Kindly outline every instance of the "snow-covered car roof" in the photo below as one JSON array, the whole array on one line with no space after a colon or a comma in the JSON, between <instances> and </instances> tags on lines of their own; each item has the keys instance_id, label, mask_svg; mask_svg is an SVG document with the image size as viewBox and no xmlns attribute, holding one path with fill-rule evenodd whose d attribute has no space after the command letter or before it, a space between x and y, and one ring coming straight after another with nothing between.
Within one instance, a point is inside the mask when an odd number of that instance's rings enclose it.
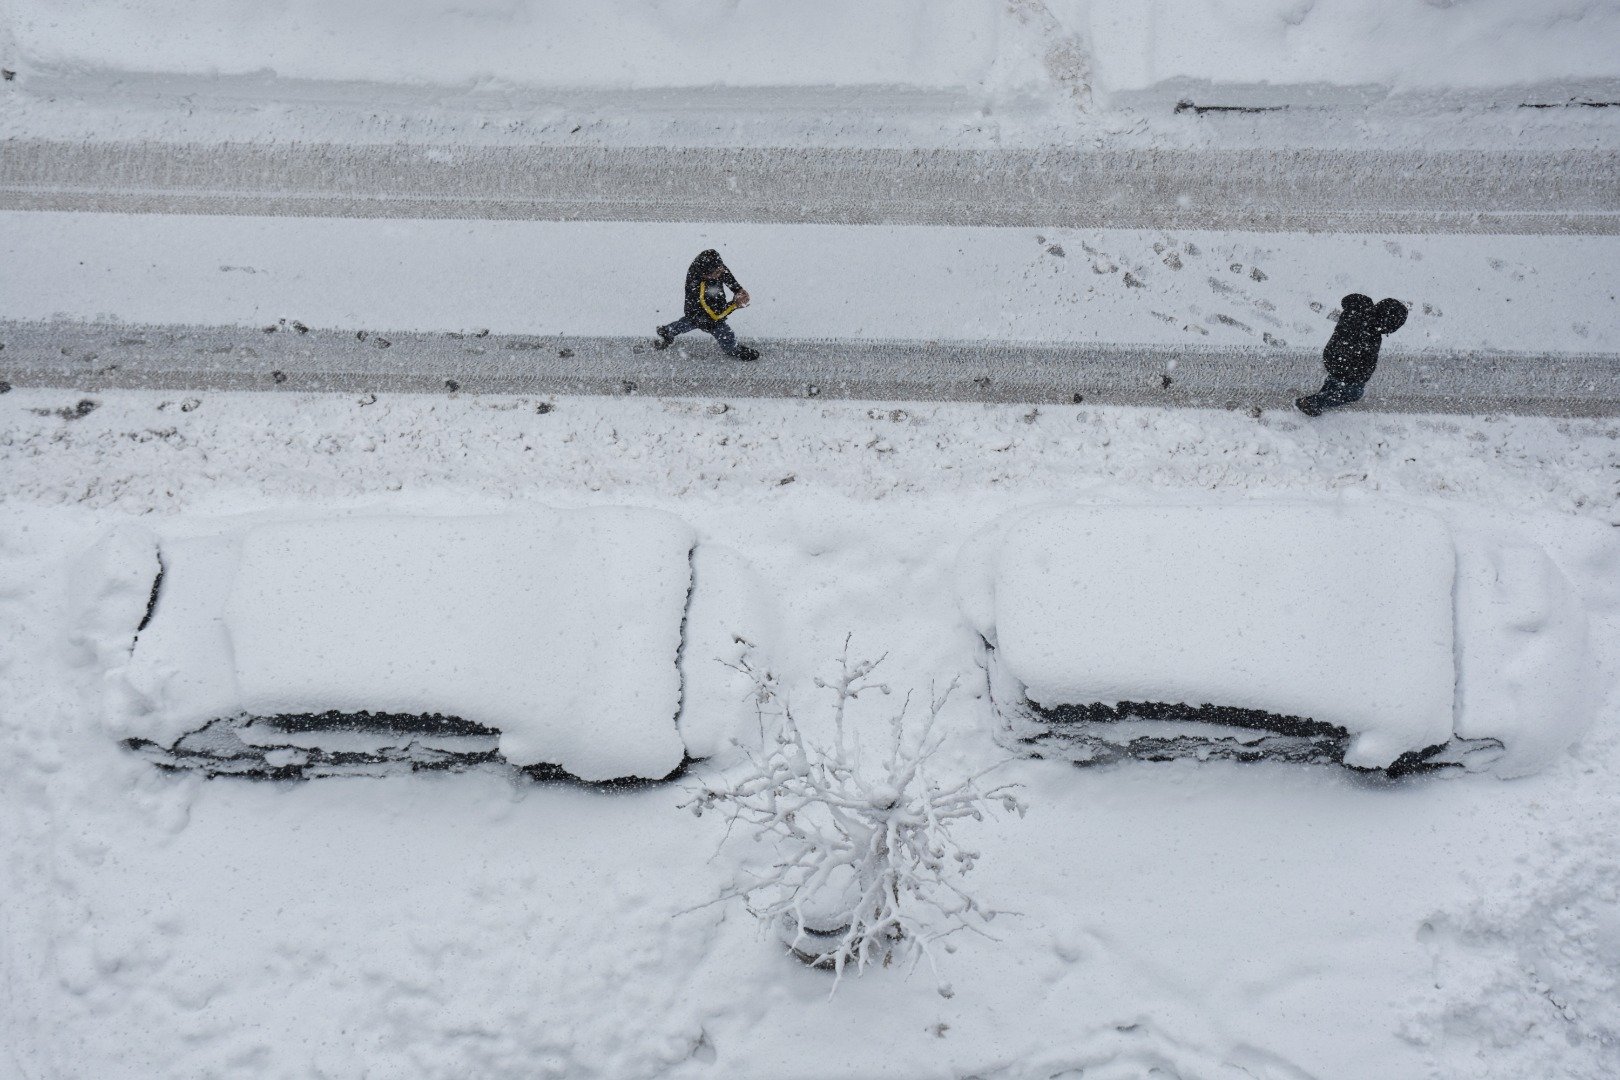
<instances>
[{"instance_id":1,"label":"snow-covered car roof","mask_svg":"<svg viewBox=\"0 0 1620 1080\"><path fill-rule=\"evenodd\" d=\"M1276 718L1280 728L1333 729L1347 734L1342 760L1353 767L1378 769L1460 738L1498 741L1497 771L1527 772L1570 743L1591 716L1584 615L1555 567L1531 545L1471 540L1463 546L1465 576L1458 578L1459 543L1445 522L1424 510L1392 505L1251 502L1232 504L1049 506L1004 522L969 544L963 553L963 609L994 651L994 664L1028 706L1040 711L1147 703L1248 711ZM1523 633L1527 609L1536 633Z\"/></svg>"},{"instance_id":2,"label":"snow-covered car roof","mask_svg":"<svg viewBox=\"0 0 1620 1080\"><path fill-rule=\"evenodd\" d=\"M110 721L121 735L167 747L217 718L355 714L452 717L497 732L500 758L515 766L553 765L580 779L661 778L679 769L690 750L677 723L684 693L681 660L697 536L682 520L657 510L609 507L469 517L375 516L261 524L161 542L136 534L115 542L134 597L159 561L162 568L143 627L114 673ZM693 742L714 743L714 732L696 731Z\"/></svg>"}]
</instances>

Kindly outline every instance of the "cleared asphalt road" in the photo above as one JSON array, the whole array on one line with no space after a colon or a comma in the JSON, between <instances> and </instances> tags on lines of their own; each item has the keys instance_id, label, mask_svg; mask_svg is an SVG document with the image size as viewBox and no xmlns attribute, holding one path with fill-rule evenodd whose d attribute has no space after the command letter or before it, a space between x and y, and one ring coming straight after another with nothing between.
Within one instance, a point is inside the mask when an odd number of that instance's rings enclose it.
<instances>
[{"instance_id":1,"label":"cleared asphalt road","mask_svg":"<svg viewBox=\"0 0 1620 1080\"><path fill-rule=\"evenodd\" d=\"M641 395L717 398L768 397L1013 402L1037 404L1110 403L1249 409L1285 408L1322 379L1319 353L1312 350L951 343L758 340L766 355L752 364L727 359L709 340L695 337L664 353L634 339L537 337L309 330L28 322L0 322L0 380L12 387L60 387L86 393L104 389L226 390ZM1620 355L1473 353L1388 354L1381 364L1362 408L1384 411L1485 412L1580 416L1620 416Z\"/></svg>"},{"instance_id":2,"label":"cleared asphalt road","mask_svg":"<svg viewBox=\"0 0 1620 1080\"><path fill-rule=\"evenodd\" d=\"M0 209L208 214L646 221L960 225L1377 232L1620 233L1620 152L1607 149L1541 153L1271 149L986 151L845 149L474 147L407 145L83 143L19 139L0 143Z\"/></svg>"}]
</instances>

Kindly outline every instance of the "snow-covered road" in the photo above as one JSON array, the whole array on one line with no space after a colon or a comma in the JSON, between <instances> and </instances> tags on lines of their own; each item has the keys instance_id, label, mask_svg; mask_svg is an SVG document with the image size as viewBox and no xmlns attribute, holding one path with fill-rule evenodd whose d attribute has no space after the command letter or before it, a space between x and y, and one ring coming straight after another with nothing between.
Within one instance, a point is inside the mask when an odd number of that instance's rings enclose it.
<instances>
[{"instance_id":1,"label":"snow-covered road","mask_svg":"<svg viewBox=\"0 0 1620 1080\"><path fill-rule=\"evenodd\" d=\"M0 318L261 327L285 318L313 327L376 331L468 331L567 336L644 336L680 314L681 284L689 261L702 248L717 248L754 299L731 323L741 337L1240 347L1319 350L1333 328L1338 302L1349 291L1396 297L1411 308L1407 324L1385 344L1389 355L1423 350L1620 353L1620 236L1436 235L1021 227L416 220L0 212L0 255L13 270L0 294Z\"/></svg>"},{"instance_id":2,"label":"snow-covered road","mask_svg":"<svg viewBox=\"0 0 1620 1080\"><path fill-rule=\"evenodd\" d=\"M1247 410L1292 409L1294 398L1322 382L1320 349L1144 344L1022 343L768 339L765 360L749 365L729 359L705 335L693 334L668 353L652 351L645 337L591 337L309 329L304 333L278 321L270 334L259 328L0 320L0 382L17 387L52 387L94 393L115 389L316 391L349 393L586 394L609 396L850 399L873 401L968 401L1063 405L1080 402ZM1620 357L1612 353L1513 352L1445 349L1387 355L1360 411L1595 416L1620 414Z\"/></svg>"},{"instance_id":3,"label":"snow-covered road","mask_svg":"<svg viewBox=\"0 0 1620 1080\"><path fill-rule=\"evenodd\" d=\"M407 145L274 143L71 142L21 138L8 141L0 158L0 209L345 217L941 225L1351 232L1613 234L1620 231L1620 154L1609 148L1546 150L1323 149L1304 147L962 151L938 149Z\"/></svg>"},{"instance_id":4,"label":"snow-covered road","mask_svg":"<svg viewBox=\"0 0 1620 1080\"><path fill-rule=\"evenodd\" d=\"M1607 236L1437 235L908 226L341 219L0 211L0 254L21 269L0 296L0 379L21 386L418 391L720 395L1069 403L1074 401L1282 408L1320 381L1320 353L1341 296L1353 290L1398 297L1411 307L1409 323L1388 341L1367 407L1427 411L1486 410L1588 415L1610 413L1620 401L1620 305L1613 288L1620 238ZM718 246L755 299L731 320L738 334L765 347L765 361L749 368L724 359L704 334L689 335L671 355L647 350L653 326L677 317L680 281L692 253Z\"/></svg>"}]
</instances>

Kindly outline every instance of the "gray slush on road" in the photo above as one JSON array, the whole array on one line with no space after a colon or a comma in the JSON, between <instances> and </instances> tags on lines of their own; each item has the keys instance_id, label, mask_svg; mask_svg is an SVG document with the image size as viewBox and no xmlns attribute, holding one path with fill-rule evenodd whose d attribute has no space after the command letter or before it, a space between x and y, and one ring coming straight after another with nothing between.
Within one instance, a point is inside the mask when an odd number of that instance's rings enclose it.
<instances>
[{"instance_id":1,"label":"gray slush on road","mask_svg":"<svg viewBox=\"0 0 1620 1080\"><path fill-rule=\"evenodd\" d=\"M93 391L119 389L626 395L711 398L762 397L1060 404L1088 403L1246 409L1291 408L1296 397L1319 386L1324 375L1319 352L1304 349L1041 343L756 339L764 358L752 364L729 359L707 338L684 339L666 351L653 350L650 339L337 330L282 323L269 328L135 325L115 323L0 321L0 380L10 385ZM1374 411L1496 413L1562 416L1611 416L1620 413L1620 354L1386 351L1360 409Z\"/></svg>"}]
</instances>

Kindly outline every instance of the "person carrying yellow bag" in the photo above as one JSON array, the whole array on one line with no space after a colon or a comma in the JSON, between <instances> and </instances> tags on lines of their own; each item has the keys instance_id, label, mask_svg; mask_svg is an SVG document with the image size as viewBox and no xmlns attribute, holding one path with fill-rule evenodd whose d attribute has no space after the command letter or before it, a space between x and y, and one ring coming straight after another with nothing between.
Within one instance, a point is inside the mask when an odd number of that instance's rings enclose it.
<instances>
[{"instance_id":1,"label":"person carrying yellow bag","mask_svg":"<svg viewBox=\"0 0 1620 1080\"><path fill-rule=\"evenodd\" d=\"M755 361L760 356L757 350L739 344L726 320L733 312L749 303L749 295L728 269L716 249L702 251L693 261L686 274L683 317L675 322L657 327L654 349L664 349L673 343L674 338L691 330L701 330L712 335L726 354L743 361Z\"/></svg>"}]
</instances>

